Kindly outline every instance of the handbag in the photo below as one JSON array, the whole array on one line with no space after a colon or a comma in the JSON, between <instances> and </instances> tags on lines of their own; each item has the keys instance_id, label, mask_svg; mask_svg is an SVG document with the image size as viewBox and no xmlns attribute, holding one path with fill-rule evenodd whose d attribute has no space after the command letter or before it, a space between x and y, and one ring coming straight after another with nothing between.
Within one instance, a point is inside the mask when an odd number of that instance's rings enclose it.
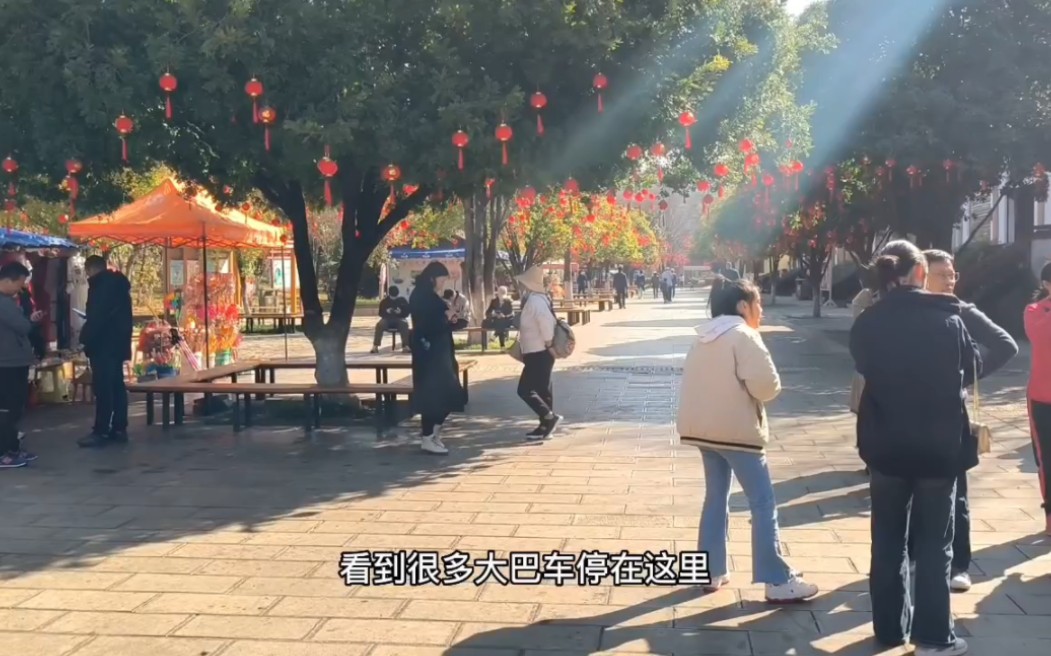
<instances>
[{"instance_id":1,"label":"handbag","mask_svg":"<svg viewBox=\"0 0 1051 656\"><path fill-rule=\"evenodd\" d=\"M980 406L977 373L978 369L976 360L975 367L976 374L974 383L973 418L970 424L971 433L977 442L977 450L979 454L986 454L991 452L992 442L992 432L990 427L986 424L980 421Z\"/></svg>"},{"instance_id":2,"label":"handbag","mask_svg":"<svg viewBox=\"0 0 1051 656\"><path fill-rule=\"evenodd\" d=\"M507 350L508 355L518 362L523 362L524 360L520 342L517 338L515 341Z\"/></svg>"},{"instance_id":3,"label":"handbag","mask_svg":"<svg viewBox=\"0 0 1051 656\"><path fill-rule=\"evenodd\" d=\"M549 308L556 321L554 336L552 343L552 348L557 358L561 359L569 357L575 349L576 341L574 333L567 321L557 316L552 305L549 301Z\"/></svg>"}]
</instances>

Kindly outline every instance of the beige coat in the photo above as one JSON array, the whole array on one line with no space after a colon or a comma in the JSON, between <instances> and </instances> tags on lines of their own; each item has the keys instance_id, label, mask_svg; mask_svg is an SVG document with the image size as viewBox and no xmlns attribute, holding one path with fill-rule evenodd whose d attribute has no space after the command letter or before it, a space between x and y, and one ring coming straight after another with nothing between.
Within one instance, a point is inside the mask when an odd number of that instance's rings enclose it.
<instances>
[{"instance_id":1,"label":"beige coat","mask_svg":"<svg viewBox=\"0 0 1051 656\"><path fill-rule=\"evenodd\" d=\"M866 288L861 290L855 297L852 302L852 315L855 320L865 310L873 305L877 299L876 295L870 290ZM850 411L857 414L860 402L861 395L864 388L864 378L855 371L852 380L850 399Z\"/></svg>"},{"instance_id":2,"label":"beige coat","mask_svg":"<svg viewBox=\"0 0 1051 656\"><path fill-rule=\"evenodd\" d=\"M721 316L697 328L699 336L686 358L680 392L677 426L680 442L703 448L736 450L760 453L764 450L769 434L764 404L773 400L781 391L780 379L770 355L757 331L747 326L739 316Z\"/></svg>"}]
</instances>

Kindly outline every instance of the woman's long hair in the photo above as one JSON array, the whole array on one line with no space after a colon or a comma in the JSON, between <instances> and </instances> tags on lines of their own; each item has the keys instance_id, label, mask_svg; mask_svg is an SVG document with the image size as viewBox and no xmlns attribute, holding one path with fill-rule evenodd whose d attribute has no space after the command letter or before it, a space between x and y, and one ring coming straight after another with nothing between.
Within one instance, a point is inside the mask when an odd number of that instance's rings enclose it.
<instances>
[{"instance_id":1,"label":"woman's long hair","mask_svg":"<svg viewBox=\"0 0 1051 656\"><path fill-rule=\"evenodd\" d=\"M1048 262L1042 267L1040 275L1040 282L1045 283L1051 282L1051 262ZM1035 296L1035 300L1040 301L1047 298L1051 295L1042 283Z\"/></svg>"},{"instance_id":2,"label":"woman's long hair","mask_svg":"<svg viewBox=\"0 0 1051 656\"><path fill-rule=\"evenodd\" d=\"M877 292L884 295L892 289L902 286L902 280L908 277L913 271L916 266L926 267L926 259L921 250L909 241L903 240L895 240L886 245L875 260L874 266L878 283Z\"/></svg>"},{"instance_id":3,"label":"woman's long hair","mask_svg":"<svg viewBox=\"0 0 1051 656\"><path fill-rule=\"evenodd\" d=\"M445 277L449 276L448 270L441 262L431 262L417 275L415 283L417 288L425 288L433 292L436 287L436 281L438 277Z\"/></svg>"}]
</instances>

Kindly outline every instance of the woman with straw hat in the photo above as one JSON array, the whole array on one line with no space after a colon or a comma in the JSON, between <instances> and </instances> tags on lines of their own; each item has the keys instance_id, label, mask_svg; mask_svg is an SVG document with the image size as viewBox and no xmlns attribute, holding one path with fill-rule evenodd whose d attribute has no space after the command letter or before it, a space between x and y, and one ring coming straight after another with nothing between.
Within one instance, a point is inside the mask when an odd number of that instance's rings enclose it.
<instances>
[{"instance_id":1,"label":"woman with straw hat","mask_svg":"<svg viewBox=\"0 0 1051 656\"><path fill-rule=\"evenodd\" d=\"M556 355L552 349L557 320L551 302L545 293L543 270L539 266L534 266L516 278L523 291L524 297L519 326L519 339L524 367L520 377L517 393L538 416L540 425L526 436L531 440L541 440L550 438L561 418L553 412L553 392L551 377Z\"/></svg>"},{"instance_id":2,"label":"woman with straw hat","mask_svg":"<svg viewBox=\"0 0 1051 656\"><path fill-rule=\"evenodd\" d=\"M439 262L432 262L425 267L417 277L409 302L413 327L411 339L413 389L413 408L421 417L421 449L427 453L444 455L449 452L441 439L443 424L450 413L462 409L464 404L464 391L460 383L452 336L452 311L440 296L450 272Z\"/></svg>"}]
</instances>

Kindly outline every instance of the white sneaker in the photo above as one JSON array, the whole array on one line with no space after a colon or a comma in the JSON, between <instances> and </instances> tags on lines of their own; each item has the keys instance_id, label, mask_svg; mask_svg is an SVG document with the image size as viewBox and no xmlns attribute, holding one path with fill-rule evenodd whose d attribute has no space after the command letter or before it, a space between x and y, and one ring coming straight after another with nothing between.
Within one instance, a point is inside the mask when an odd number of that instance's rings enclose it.
<instances>
[{"instance_id":1,"label":"white sneaker","mask_svg":"<svg viewBox=\"0 0 1051 656\"><path fill-rule=\"evenodd\" d=\"M961 656L968 652L968 644L963 638L956 638L953 645L942 647L933 647L917 646L914 652L915 656Z\"/></svg>"},{"instance_id":2,"label":"white sneaker","mask_svg":"<svg viewBox=\"0 0 1051 656\"><path fill-rule=\"evenodd\" d=\"M444 425L436 424L434 428L433 437L435 444L442 448L447 450L447 448L442 440L440 435Z\"/></svg>"},{"instance_id":3,"label":"white sneaker","mask_svg":"<svg viewBox=\"0 0 1051 656\"><path fill-rule=\"evenodd\" d=\"M972 581L968 572L960 572L950 577L950 589L955 592L966 592L970 590L972 586Z\"/></svg>"},{"instance_id":4,"label":"white sneaker","mask_svg":"<svg viewBox=\"0 0 1051 656\"><path fill-rule=\"evenodd\" d=\"M716 591L730 583L730 578L729 573L724 575L713 577L709 585L702 586L703 591L707 594L716 592Z\"/></svg>"},{"instance_id":5,"label":"white sneaker","mask_svg":"<svg viewBox=\"0 0 1051 656\"><path fill-rule=\"evenodd\" d=\"M435 440L433 435L422 436L421 443L421 450L427 453L433 454L444 455L448 453L448 449Z\"/></svg>"},{"instance_id":6,"label":"white sneaker","mask_svg":"<svg viewBox=\"0 0 1051 656\"><path fill-rule=\"evenodd\" d=\"M374 347L370 350L370 354L377 354L379 353L379 349L378 347Z\"/></svg>"},{"instance_id":7,"label":"white sneaker","mask_svg":"<svg viewBox=\"0 0 1051 656\"><path fill-rule=\"evenodd\" d=\"M795 603L805 601L814 597L818 594L819 590L818 586L807 582L801 578L797 577L793 577L788 582L778 585L766 584L765 589L765 598L768 603Z\"/></svg>"}]
</instances>

